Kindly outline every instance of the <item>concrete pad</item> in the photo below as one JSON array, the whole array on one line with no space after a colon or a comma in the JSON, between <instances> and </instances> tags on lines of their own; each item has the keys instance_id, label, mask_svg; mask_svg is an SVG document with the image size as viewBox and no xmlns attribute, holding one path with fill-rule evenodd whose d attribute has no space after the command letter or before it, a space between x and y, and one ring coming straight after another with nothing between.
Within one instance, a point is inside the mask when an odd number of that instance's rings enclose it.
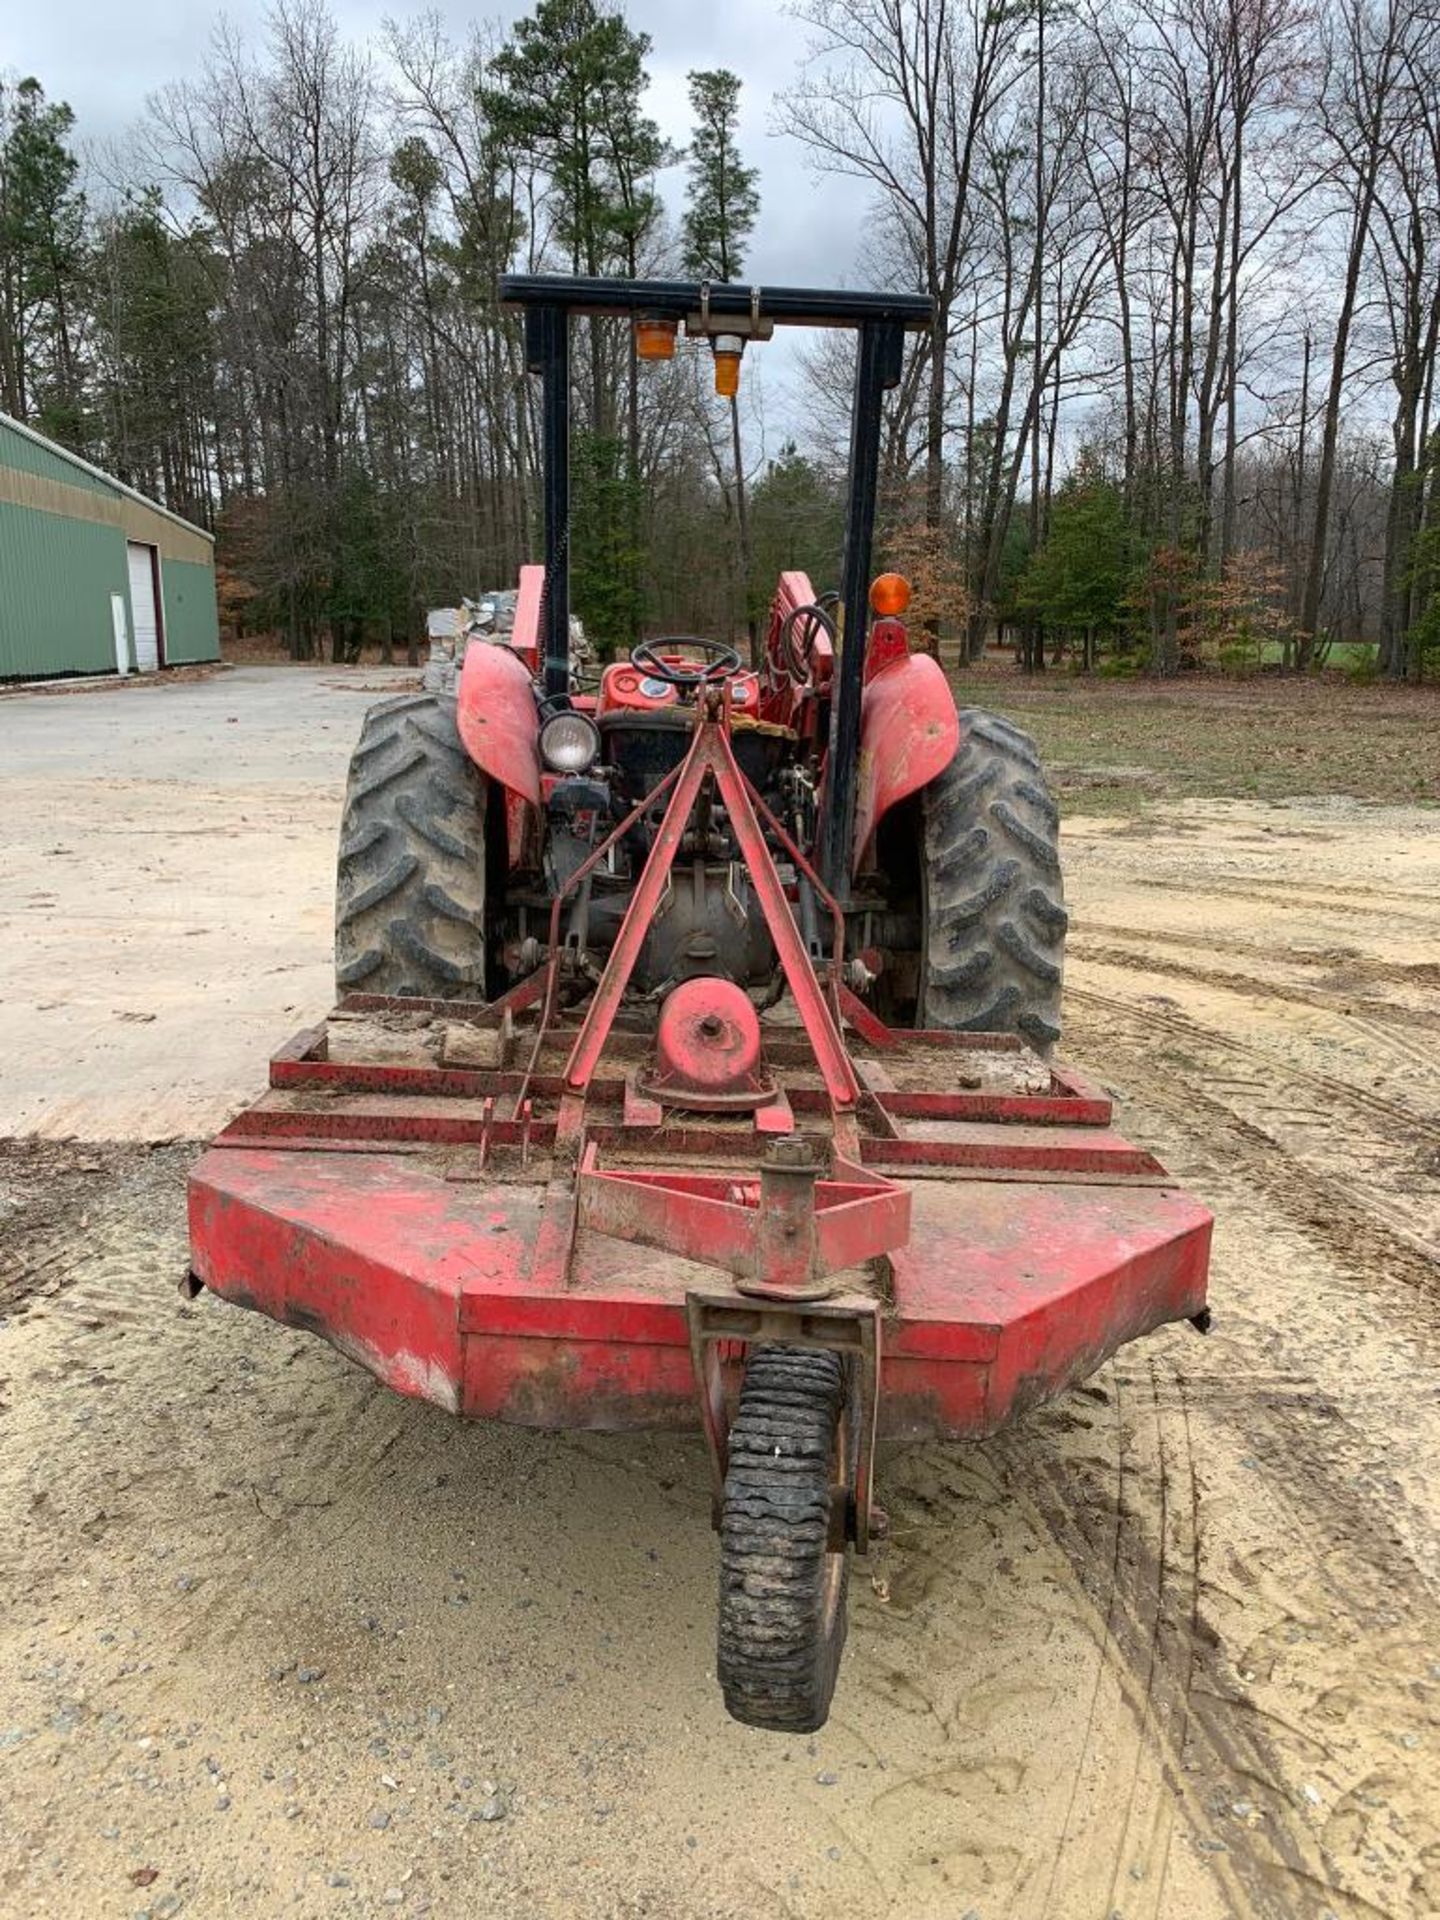
<instances>
[{"instance_id":1,"label":"concrete pad","mask_svg":"<svg viewBox=\"0 0 1440 1920\"><path fill-rule=\"evenodd\" d=\"M116 685L65 698L20 695L0 703L0 1133L152 1140L210 1133L260 1088L273 1047L330 1007L335 840L346 768L367 705L415 682L413 675L364 669L265 667L136 691Z\"/></svg>"}]
</instances>

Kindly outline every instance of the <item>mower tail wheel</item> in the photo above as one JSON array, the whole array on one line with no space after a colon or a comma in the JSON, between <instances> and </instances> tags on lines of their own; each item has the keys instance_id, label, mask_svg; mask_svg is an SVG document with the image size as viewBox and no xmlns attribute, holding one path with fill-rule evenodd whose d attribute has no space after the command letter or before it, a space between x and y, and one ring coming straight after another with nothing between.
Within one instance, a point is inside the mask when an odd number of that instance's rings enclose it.
<instances>
[{"instance_id":1,"label":"mower tail wheel","mask_svg":"<svg viewBox=\"0 0 1440 1920\"><path fill-rule=\"evenodd\" d=\"M974 708L961 710L962 741L950 766L924 790L925 950L919 1024L952 1030L1018 1032L1044 1055L1059 1040L1064 943L1068 919L1063 903L1058 812L1032 738L1000 715Z\"/></svg>"},{"instance_id":2,"label":"mower tail wheel","mask_svg":"<svg viewBox=\"0 0 1440 1920\"><path fill-rule=\"evenodd\" d=\"M760 1728L792 1732L814 1731L827 1719L846 1631L847 1551L831 1543L832 1489L843 1481L846 1383L843 1361L835 1353L780 1346L758 1346L750 1352L730 1433L721 1525L721 1567L717 1667L727 1709L737 1721Z\"/></svg>"},{"instance_id":3,"label":"mower tail wheel","mask_svg":"<svg viewBox=\"0 0 1440 1920\"><path fill-rule=\"evenodd\" d=\"M352 760L341 824L336 894L335 957L337 990L436 998L485 998L486 782L459 741L454 698L419 693L381 702L367 712Z\"/></svg>"}]
</instances>

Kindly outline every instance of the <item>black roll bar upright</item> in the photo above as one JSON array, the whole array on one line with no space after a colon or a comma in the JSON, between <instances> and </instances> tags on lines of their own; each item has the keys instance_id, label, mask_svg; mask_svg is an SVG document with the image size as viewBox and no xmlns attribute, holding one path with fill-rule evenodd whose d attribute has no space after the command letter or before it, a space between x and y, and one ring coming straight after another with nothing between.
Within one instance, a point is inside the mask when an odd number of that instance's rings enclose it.
<instances>
[{"instance_id":1,"label":"black roll bar upright","mask_svg":"<svg viewBox=\"0 0 1440 1920\"><path fill-rule=\"evenodd\" d=\"M561 303L528 306L525 313L526 368L542 378L542 415L541 432L545 581L541 616L543 647L542 690L547 701L569 695L569 419L570 397L569 360L569 313Z\"/></svg>"},{"instance_id":2,"label":"black roll bar upright","mask_svg":"<svg viewBox=\"0 0 1440 1920\"><path fill-rule=\"evenodd\" d=\"M860 323L851 424L848 497L841 583L843 629L837 689L831 707L819 868L827 888L843 908L850 900L864 664L868 632L870 572L876 510L883 392L897 385L902 371L904 326L893 319L866 319Z\"/></svg>"},{"instance_id":3,"label":"black roll bar upright","mask_svg":"<svg viewBox=\"0 0 1440 1920\"><path fill-rule=\"evenodd\" d=\"M883 394L900 381L905 331L929 326L933 302L918 294L700 283L538 275L504 275L498 284L501 304L525 312L526 367L542 378L542 432L545 563L543 690L548 699L568 693L569 629L569 316L655 316L686 323L688 333L726 331L724 319L738 332L747 333L758 323L854 329L858 335L841 592L845 633L830 725L820 871L827 887L843 905L849 899L865 649L869 623L868 593L876 508Z\"/></svg>"}]
</instances>

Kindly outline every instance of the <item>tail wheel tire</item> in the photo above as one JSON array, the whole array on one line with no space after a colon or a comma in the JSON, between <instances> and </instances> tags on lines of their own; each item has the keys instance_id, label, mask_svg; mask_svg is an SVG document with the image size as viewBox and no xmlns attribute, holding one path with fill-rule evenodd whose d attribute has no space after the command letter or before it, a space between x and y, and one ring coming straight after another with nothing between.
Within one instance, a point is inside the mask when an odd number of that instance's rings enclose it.
<instances>
[{"instance_id":1,"label":"tail wheel tire","mask_svg":"<svg viewBox=\"0 0 1440 1920\"><path fill-rule=\"evenodd\" d=\"M1059 843L1059 814L1033 740L1008 720L984 709L961 709L962 741L952 762L924 791L924 945L918 1024L947 1030L1017 1032L1044 1055L1060 1038L1063 959L1068 917L1064 906Z\"/></svg>"},{"instance_id":2,"label":"tail wheel tire","mask_svg":"<svg viewBox=\"0 0 1440 1920\"><path fill-rule=\"evenodd\" d=\"M351 762L341 826L337 879L335 953L338 990L412 997L484 998L486 985L485 882L486 834L486 781L459 741L454 699L419 693L381 702L368 711Z\"/></svg>"},{"instance_id":3,"label":"tail wheel tire","mask_svg":"<svg viewBox=\"0 0 1440 1920\"><path fill-rule=\"evenodd\" d=\"M727 1710L738 1721L761 1729L792 1732L815 1731L828 1717L847 1626L848 1553L831 1545L832 1491L846 1479L846 1374L836 1353L762 1345L750 1352L729 1437L721 1526L721 1563L717 1668Z\"/></svg>"}]
</instances>

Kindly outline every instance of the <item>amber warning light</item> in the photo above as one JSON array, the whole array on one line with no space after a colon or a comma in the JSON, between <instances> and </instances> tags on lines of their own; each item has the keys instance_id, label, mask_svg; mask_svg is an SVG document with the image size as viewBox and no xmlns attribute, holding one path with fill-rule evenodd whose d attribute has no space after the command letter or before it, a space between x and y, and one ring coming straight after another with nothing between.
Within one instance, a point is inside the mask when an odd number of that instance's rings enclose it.
<instances>
[{"instance_id":1,"label":"amber warning light","mask_svg":"<svg viewBox=\"0 0 1440 1920\"><path fill-rule=\"evenodd\" d=\"M637 358L648 361L668 361L674 357L678 322L660 316L643 314L637 316L634 323L634 333Z\"/></svg>"},{"instance_id":2,"label":"amber warning light","mask_svg":"<svg viewBox=\"0 0 1440 1920\"><path fill-rule=\"evenodd\" d=\"M909 582L899 573L889 572L878 576L871 585L869 597L873 612L883 617L898 617L904 613L910 603L911 589Z\"/></svg>"},{"instance_id":3,"label":"amber warning light","mask_svg":"<svg viewBox=\"0 0 1440 1920\"><path fill-rule=\"evenodd\" d=\"M714 360L714 384L716 395L732 399L738 392L741 355L745 346L742 335L720 334L714 337L712 345Z\"/></svg>"}]
</instances>

